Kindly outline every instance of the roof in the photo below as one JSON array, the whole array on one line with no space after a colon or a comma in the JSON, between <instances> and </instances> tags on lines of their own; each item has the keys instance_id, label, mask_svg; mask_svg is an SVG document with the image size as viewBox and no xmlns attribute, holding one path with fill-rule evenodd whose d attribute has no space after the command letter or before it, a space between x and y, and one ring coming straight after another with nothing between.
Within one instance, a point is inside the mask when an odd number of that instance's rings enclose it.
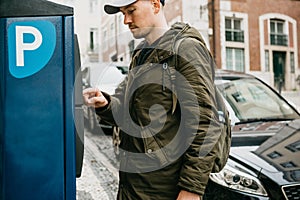
<instances>
[{"instance_id":1,"label":"roof","mask_svg":"<svg viewBox=\"0 0 300 200\"><path fill-rule=\"evenodd\" d=\"M66 16L73 15L73 8L45 0L1 0L0 3L0 18L9 17L27 17L46 16Z\"/></svg>"}]
</instances>

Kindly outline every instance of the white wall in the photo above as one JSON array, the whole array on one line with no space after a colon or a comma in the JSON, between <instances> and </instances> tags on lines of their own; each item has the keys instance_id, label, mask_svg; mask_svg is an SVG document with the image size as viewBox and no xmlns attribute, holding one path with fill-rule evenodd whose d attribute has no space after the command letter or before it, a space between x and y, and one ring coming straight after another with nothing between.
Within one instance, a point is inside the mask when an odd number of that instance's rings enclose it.
<instances>
[{"instance_id":1,"label":"white wall","mask_svg":"<svg viewBox=\"0 0 300 200\"><path fill-rule=\"evenodd\" d=\"M98 30L98 41L100 41L101 25L101 18L100 14L101 12L100 1L102 0L50 0L50 1L64 5L68 6L73 7L74 11L74 31L77 35L78 37L81 54L81 60L83 68L86 62L87 64L88 62L88 53L90 41L90 32L91 28L99 29ZM91 2L93 2L93 10L91 10L90 5ZM98 56L101 56L100 52ZM101 60L101 57L98 59Z\"/></svg>"}]
</instances>

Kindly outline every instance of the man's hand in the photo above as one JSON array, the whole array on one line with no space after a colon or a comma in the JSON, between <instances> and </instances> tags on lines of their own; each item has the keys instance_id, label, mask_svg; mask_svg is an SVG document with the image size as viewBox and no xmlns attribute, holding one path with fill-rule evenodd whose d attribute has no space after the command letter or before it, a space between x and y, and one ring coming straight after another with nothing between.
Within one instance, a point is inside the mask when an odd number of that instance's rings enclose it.
<instances>
[{"instance_id":1,"label":"man's hand","mask_svg":"<svg viewBox=\"0 0 300 200\"><path fill-rule=\"evenodd\" d=\"M98 108L106 106L108 103L107 99L105 98L99 89L95 88L88 88L83 90L83 98L84 102L87 106L91 106L95 108Z\"/></svg>"},{"instance_id":2,"label":"man's hand","mask_svg":"<svg viewBox=\"0 0 300 200\"><path fill-rule=\"evenodd\" d=\"M177 200L201 200L202 198L197 194L193 193L183 190L181 190L177 198Z\"/></svg>"}]
</instances>

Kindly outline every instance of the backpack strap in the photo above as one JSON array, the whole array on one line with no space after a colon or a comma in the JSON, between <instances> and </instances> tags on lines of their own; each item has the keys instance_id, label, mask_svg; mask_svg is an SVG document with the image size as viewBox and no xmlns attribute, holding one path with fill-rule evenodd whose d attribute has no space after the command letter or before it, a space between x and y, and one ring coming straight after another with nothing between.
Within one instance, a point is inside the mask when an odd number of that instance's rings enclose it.
<instances>
[{"instance_id":1,"label":"backpack strap","mask_svg":"<svg viewBox=\"0 0 300 200\"><path fill-rule=\"evenodd\" d=\"M177 105L177 94L175 85L176 73L176 67L178 66L178 62L179 50L180 45L185 38L183 37L176 40L174 41L173 46L174 55L172 58L172 60L169 68L170 70L171 82L173 95L172 96L172 114L174 113ZM201 41L194 38L190 38L197 42L201 45L206 49L206 45ZM211 63L212 70L213 76L213 80L214 78L214 74L213 63ZM209 50L210 56L212 56Z\"/></svg>"},{"instance_id":2,"label":"backpack strap","mask_svg":"<svg viewBox=\"0 0 300 200\"><path fill-rule=\"evenodd\" d=\"M178 57L179 47L184 38L179 38L181 39L175 40L175 42L173 44L174 55L173 55L171 63L169 67L171 80L171 85L173 94L172 95L172 113L173 115L176 109L177 103L177 94L175 85L176 75L176 68L178 64Z\"/></svg>"},{"instance_id":3,"label":"backpack strap","mask_svg":"<svg viewBox=\"0 0 300 200\"><path fill-rule=\"evenodd\" d=\"M173 98L172 102L173 102L172 110L172 114L174 113L177 105L177 94L175 85L176 73L176 67L178 66L178 62L179 50L180 45L185 38L183 37L182 37L173 42L173 47L174 55L172 58L172 60L169 69L170 69L171 79L172 89L173 95L172 99ZM215 65L212 54L211 53L207 48L203 41L191 37L190 39L192 39L199 44L205 49L206 49L209 54L211 58L211 63L210 63L212 74L212 80L216 79L215 78L215 71L214 69Z\"/></svg>"}]
</instances>

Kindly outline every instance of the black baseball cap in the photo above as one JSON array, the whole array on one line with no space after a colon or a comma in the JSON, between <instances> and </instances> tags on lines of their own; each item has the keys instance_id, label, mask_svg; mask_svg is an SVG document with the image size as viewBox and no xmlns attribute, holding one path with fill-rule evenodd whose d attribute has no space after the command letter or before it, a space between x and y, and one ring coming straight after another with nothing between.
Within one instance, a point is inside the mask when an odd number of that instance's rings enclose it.
<instances>
[{"instance_id":1,"label":"black baseball cap","mask_svg":"<svg viewBox=\"0 0 300 200\"><path fill-rule=\"evenodd\" d=\"M139 0L113 0L112 3L107 3L109 4L104 5L104 9L107 14L115 14L119 12L121 7L127 6L134 3ZM165 4L165 0L160 0L163 6Z\"/></svg>"}]
</instances>

